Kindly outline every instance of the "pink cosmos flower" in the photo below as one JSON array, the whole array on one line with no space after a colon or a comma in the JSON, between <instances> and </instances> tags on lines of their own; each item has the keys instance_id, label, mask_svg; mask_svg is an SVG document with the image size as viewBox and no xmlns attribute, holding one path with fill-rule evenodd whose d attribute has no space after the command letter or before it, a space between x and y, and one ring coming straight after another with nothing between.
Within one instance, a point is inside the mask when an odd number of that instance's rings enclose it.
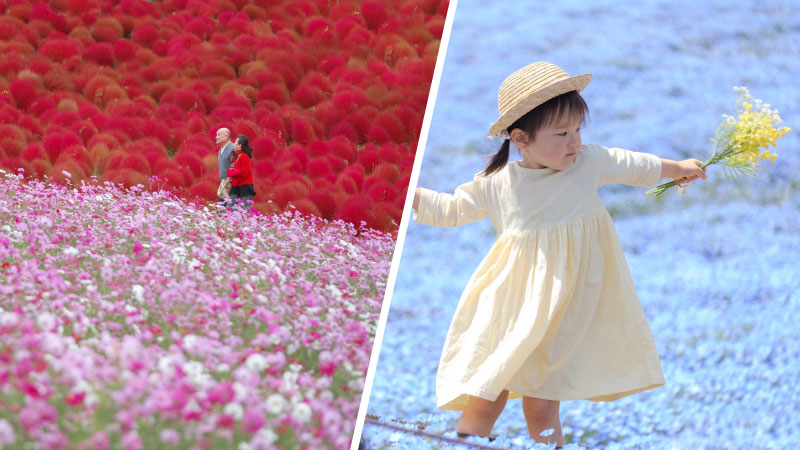
<instances>
[{"instance_id":1,"label":"pink cosmos flower","mask_svg":"<svg viewBox=\"0 0 800 450\"><path fill-rule=\"evenodd\" d=\"M97 431L88 439L87 444L87 448L94 450L108 450L110 447L110 438L107 433L101 431Z\"/></svg>"},{"instance_id":2,"label":"pink cosmos flower","mask_svg":"<svg viewBox=\"0 0 800 450\"><path fill-rule=\"evenodd\" d=\"M132 430L123 435L121 441L121 446L123 450L140 450L143 448L143 444L139 436L136 431Z\"/></svg>"},{"instance_id":3,"label":"pink cosmos flower","mask_svg":"<svg viewBox=\"0 0 800 450\"><path fill-rule=\"evenodd\" d=\"M10 446L14 443L16 439L13 427L4 419L0 419L0 447Z\"/></svg>"},{"instance_id":4,"label":"pink cosmos flower","mask_svg":"<svg viewBox=\"0 0 800 450\"><path fill-rule=\"evenodd\" d=\"M231 383L226 381L219 384L213 389L208 393L208 400L212 403L222 404L226 404L233 400L235 393Z\"/></svg>"},{"instance_id":5,"label":"pink cosmos flower","mask_svg":"<svg viewBox=\"0 0 800 450\"><path fill-rule=\"evenodd\" d=\"M260 429L264 424L264 418L262 414L254 410L250 409L244 413L242 420L242 426L244 430L250 433L254 433Z\"/></svg>"},{"instance_id":6,"label":"pink cosmos flower","mask_svg":"<svg viewBox=\"0 0 800 450\"><path fill-rule=\"evenodd\" d=\"M173 429L168 428L161 431L160 436L161 441L171 445L177 445L180 441L180 436L179 432Z\"/></svg>"}]
</instances>

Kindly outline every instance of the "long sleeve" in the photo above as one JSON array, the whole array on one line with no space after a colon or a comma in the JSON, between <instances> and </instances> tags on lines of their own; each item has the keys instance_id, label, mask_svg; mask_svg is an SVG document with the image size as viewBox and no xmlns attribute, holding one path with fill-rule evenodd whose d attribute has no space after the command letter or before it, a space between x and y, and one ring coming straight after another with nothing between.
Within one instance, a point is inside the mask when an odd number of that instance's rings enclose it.
<instances>
[{"instance_id":1,"label":"long sleeve","mask_svg":"<svg viewBox=\"0 0 800 450\"><path fill-rule=\"evenodd\" d=\"M481 184L477 176L474 180L458 187L453 194L440 193L427 189L421 188L421 198L417 209L414 213L414 220L425 224L446 227L453 227L475 222L487 216L488 212L484 194L481 190Z\"/></svg>"},{"instance_id":2,"label":"long sleeve","mask_svg":"<svg viewBox=\"0 0 800 450\"><path fill-rule=\"evenodd\" d=\"M606 184L617 183L647 187L655 185L661 177L661 159L654 155L617 148L609 148L593 145L588 147L586 151L592 152L599 169L599 179L598 186Z\"/></svg>"},{"instance_id":3,"label":"long sleeve","mask_svg":"<svg viewBox=\"0 0 800 450\"><path fill-rule=\"evenodd\" d=\"M237 158L233 166L227 171L227 175L231 177L233 186L239 186L253 183L251 164L250 158L245 153L241 153Z\"/></svg>"},{"instance_id":4,"label":"long sleeve","mask_svg":"<svg viewBox=\"0 0 800 450\"><path fill-rule=\"evenodd\" d=\"M219 169L220 179L224 179L227 175L227 171L231 166L231 161L234 148L233 143L228 143L220 152L218 158Z\"/></svg>"}]
</instances>

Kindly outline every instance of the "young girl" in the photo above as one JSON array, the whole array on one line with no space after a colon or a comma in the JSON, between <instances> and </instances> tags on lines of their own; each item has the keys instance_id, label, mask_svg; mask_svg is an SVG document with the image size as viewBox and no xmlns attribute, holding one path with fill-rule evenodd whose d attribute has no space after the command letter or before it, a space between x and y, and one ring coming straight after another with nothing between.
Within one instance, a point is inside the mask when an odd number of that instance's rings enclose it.
<instances>
[{"instance_id":1,"label":"young girl","mask_svg":"<svg viewBox=\"0 0 800 450\"><path fill-rule=\"evenodd\" d=\"M489 216L499 237L471 277L458 304L444 346L437 375L437 407L463 411L457 426L459 436L479 435L488 437L508 398L520 397L530 436L538 442L564 444L559 415L560 400L610 401L665 384L657 352L611 219L600 200L597 187L611 182L649 187L665 176L686 183L706 176L699 160L670 161L647 154L581 143L580 128L589 111L579 92L590 82L591 74L570 77L554 64L538 62L516 71L501 84L498 97L499 120L490 128L489 135L506 138L484 171L449 194L417 188L414 200L414 219L421 223L451 227L470 223ZM508 162L510 142L520 149L522 160ZM550 436L539 436L544 430L555 429Z\"/></svg>"}]
</instances>

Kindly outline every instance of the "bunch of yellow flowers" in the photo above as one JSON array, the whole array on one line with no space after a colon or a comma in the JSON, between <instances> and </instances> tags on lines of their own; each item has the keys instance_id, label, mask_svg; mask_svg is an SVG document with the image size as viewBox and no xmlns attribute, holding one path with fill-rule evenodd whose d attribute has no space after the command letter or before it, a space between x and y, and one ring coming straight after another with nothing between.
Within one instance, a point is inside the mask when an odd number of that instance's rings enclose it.
<instances>
[{"instance_id":1,"label":"bunch of yellow flowers","mask_svg":"<svg viewBox=\"0 0 800 450\"><path fill-rule=\"evenodd\" d=\"M746 87L733 87L734 91L738 94L737 108L738 118L723 114L723 121L718 128L713 141L715 145L715 151L712 157L700 167L704 168L712 164L718 164L722 165L727 176L731 178L745 174L758 172L760 159L775 161L777 154L769 151L768 146L775 146L777 139L784 136L791 130L787 127L779 127L782 122L777 109L771 109L769 104L764 104L758 99L753 100ZM646 193L650 194L661 195L668 189L678 184L680 180L674 180L660 185Z\"/></svg>"}]
</instances>

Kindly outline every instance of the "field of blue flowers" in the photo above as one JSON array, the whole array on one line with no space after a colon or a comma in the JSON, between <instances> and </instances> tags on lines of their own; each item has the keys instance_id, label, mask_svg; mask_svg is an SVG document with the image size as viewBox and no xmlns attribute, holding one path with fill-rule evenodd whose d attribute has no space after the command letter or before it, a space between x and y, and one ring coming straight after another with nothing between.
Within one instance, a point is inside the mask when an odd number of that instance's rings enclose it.
<instances>
[{"instance_id":1,"label":"field of blue flowers","mask_svg":"<svg viewBox=\"0 0 800 450\"><path fill-rule=\"evenodd\" d=\"M719 167L708 168L709 180L693 183L684 197L671 192L658 200L644 194L645 189L618 185L601 188L601 197L612 215L660 354L666 386L609 403L561 402L561 417L568 448L739 449L794 449L800 440L800 237L800 62L800 19L791 0L727 1L631 1L487 2L460 0L456 13L418 185L448 193L481 169L500 142L483 137L496 117L496 90L507 75L532 61L553 61L572 75L591 72L594 77L584 94L591 111L591 121L583 129L583 142L643 151L670 159L708 158L713 150L710 140L723 114L735 115L734 86L747 86L754 97L775 106L792 132L778 141L776 163L764 162L758 178L725 180ZM367 412L382 423L398 424L392 418L419 425L410 429L452 437L459 414L435 409L435 375L446 332L464 285L496 236L488 220L452 230L409 224ZM510 401L494 430L497 440L475 439L474 443L500 448L532 447L518 400ZM369 448L455 448L447 442L367 423L362 438Z\"/></svg>"}]
</instances>

